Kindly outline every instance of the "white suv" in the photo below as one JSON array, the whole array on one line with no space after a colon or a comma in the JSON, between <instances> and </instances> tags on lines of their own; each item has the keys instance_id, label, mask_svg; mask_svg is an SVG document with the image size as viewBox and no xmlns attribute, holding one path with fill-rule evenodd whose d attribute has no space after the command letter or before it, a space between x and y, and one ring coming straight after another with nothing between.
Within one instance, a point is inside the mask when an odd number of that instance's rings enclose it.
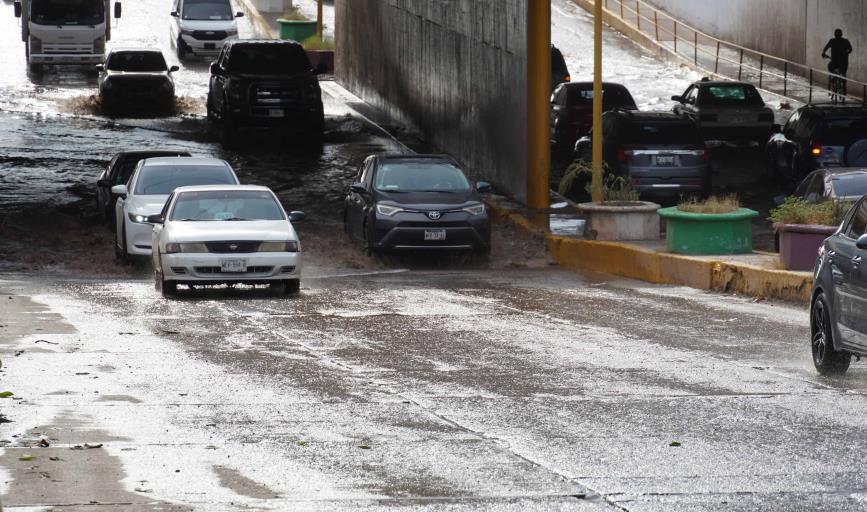
<instances>
[{"instance_id":1,"label":"white suv","mask_svg":"<svg viewBox=\"0 0 867 512\"><path fill-rule=\"evenodd\" d=\"M170 33L171 41L175 45L178 59L183 61L189 54L205 56L218 54L226 41L237 38L238 30L236 18L244 16L243 12L233 13L233 7L230 0L173 0L173 6Z\"/></svg>"}]
</instances>

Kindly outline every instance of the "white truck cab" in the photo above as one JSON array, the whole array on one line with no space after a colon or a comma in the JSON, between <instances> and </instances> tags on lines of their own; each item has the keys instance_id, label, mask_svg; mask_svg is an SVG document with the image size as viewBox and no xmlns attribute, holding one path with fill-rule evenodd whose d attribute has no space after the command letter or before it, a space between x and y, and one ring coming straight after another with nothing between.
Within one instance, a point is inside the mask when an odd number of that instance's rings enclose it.
<instances>
[{"instance_id":1,"label":"white truck cab","mask_svg":"<svg viewBox=\"0 0 867 512\"><path fill-rule=\"evenodd\" d=\"M188 55L213 56L219 54L225 42L237 38L238 31L236 18L244 16L243 12L234 12L230 0L173 0L171 15L170 38L176 48L178 60L184 60Z\"/></svg>"},{"instance_id":2,"label":"white truck cab","mask_svg":"<svg viewBox=\"0 0 867 512\"><path fill-rule=\"evenodd\" d=\"M26 45L26 54L29 65L49 64L97 64L104 62L106 42L110 39L111 23L111 0L16 0L14 6L15 17L21 18L22 39ZM121 15L121 5L118 0L114 5L114 17L118 19Z\"/></svg>"}]
</instances>

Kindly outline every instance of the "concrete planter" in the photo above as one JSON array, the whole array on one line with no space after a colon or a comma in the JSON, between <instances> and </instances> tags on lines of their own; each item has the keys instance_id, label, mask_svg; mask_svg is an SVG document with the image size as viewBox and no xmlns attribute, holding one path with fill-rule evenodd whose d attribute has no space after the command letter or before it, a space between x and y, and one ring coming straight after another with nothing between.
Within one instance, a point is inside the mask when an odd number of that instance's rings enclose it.
<instances>
[{"instance_id":1,"label":"concrete planter","mask_svg":"<svg viewBox=\"0 0 867 512\"><path fill-rule=\"evenodd\" d=\"M640 202L624 203L583 203L578 205L580 210L588 217L585 232L589 238L605 241L620 241L653 240L660 238L660 222L657 212L661 206L652 202Z\"/></svg>"},{"instance_id":2,"label":"concrete planter","mask_svg":"<svg viewBox=\"0 0 867 512\"><path fill-rule=\"evenodd\" d=\"M817 256L818 249L826 238L834 234L838 230L836 226L789 224L775 223L774 227L779 236L780 261L786 270L809 271L813 269Z\"/></svg>"},{"instance_id":3,"label":"concrete planter","mask_svg":"<svg viewBox=\"0 0 867 512\"><path fill-rule=\"evenodd\" d=\"M320 63L325 65L325 73L332 74L334 73L334 50L307 50L307 54L313 68L315 69Z\"/></svg>"},{"instance_id":4,"label":"concrete planter","mask_svg":"<svg viewBox=\"0 0 867 512\"><path fill-rule=\"evenodd\" d=\"M284 40L292 40L298 42L302 42L316 34L317 25L317 21L289 20L282 18L277 18L277 22L280 28L280 38Z\"/></svg>"},{"instance_id":5,"label":"concrete planter","mask_svg":"<svg viewBox=\"0 0 867 512\"><path fill-rule=\"evenodd\" d=\"M667 220L667 243L670 251L680 254L740 254L752 252L752 219L758 216L758 212L744 208L732 213L718 214L691 213L678 210L676 206L659 210L659 215Z\"/></svg>"}]
</instances>

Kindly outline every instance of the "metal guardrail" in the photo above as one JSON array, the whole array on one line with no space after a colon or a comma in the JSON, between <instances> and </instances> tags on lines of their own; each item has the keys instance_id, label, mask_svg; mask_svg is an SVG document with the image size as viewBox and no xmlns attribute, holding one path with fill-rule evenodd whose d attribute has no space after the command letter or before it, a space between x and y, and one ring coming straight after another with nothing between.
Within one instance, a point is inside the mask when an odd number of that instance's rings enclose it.
<instances>
[{"instance_id":1,"label":"metal guardrail","mask_svg":"<svg viewBox=\"0 0 867 512\"><path fill-rule=\"evenodd\" d=\"M826 97L830 100L835 98L830 89L832 79L843 80L846 85L844 97L846 101L867 103L867 83L855 80L751 49L714 37L686 24L643 0L604 0L603 6L609 15L620 18L621 21L654 41L663 49L718 77L754 83L759 88L805 103L812 103Z\"/></svg>"}]
</instances>

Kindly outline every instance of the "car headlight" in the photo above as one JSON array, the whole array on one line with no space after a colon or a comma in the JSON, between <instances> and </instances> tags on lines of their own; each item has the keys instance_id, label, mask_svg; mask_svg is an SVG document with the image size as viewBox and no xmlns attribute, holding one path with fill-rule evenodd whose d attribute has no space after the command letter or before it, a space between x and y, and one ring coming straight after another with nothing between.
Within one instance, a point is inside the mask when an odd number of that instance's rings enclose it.
<instances>
[{"instance_id":1,"label":"car headlight","mask_svg":"<svg viewBox=\"0 0 867 512\"><path fill-rule=\"evenodd\" d=\"M466 212L474 216L481 215L485 213L485 205L480 203L475 205L474 205L463 208L462 211Z\"/></svg>"},{"instance_id":2,"label":"car headlight","mask_svg":"<svg viewBox=\"0 0 867 512\"><path fill-rule=\"evenodd\" d=\"M167 243L165 247L165 254L184 253L208 253L209 251L207 247L204 243Z\"/></svg>"},{"instance_id":3,"label":"car headlight","mask_svg":"<svg viewBox=\"0 0 867 512\"><path fill-rule=\"evenodd\" d=\"M376 209L377 213L389 217L401 212L405 211L404 209L394 206L383 204L377 204Z\"/></svg>"},{"instance_id":4,"label":"car headlight","mask_svg":"<svg viewBox=\"0 0 867 512\"><path fill-rule=\"evenodd\" d=\"M128 217L132 223L147 223L147 217L146 215L138 214L130 212L129 214L128 212Z\"/></svg>"},{"instance_id":5,"label":"car headlight","mask_svg":"<svg viewBox=\"0 0 867 512\"><path fill-rule=\"evenodd\" d=\"M298 252L298 241L286 241L284 242L264 242L260 244L258 252L289 252L291 253Z\"/></svg>"}]
</instances>

